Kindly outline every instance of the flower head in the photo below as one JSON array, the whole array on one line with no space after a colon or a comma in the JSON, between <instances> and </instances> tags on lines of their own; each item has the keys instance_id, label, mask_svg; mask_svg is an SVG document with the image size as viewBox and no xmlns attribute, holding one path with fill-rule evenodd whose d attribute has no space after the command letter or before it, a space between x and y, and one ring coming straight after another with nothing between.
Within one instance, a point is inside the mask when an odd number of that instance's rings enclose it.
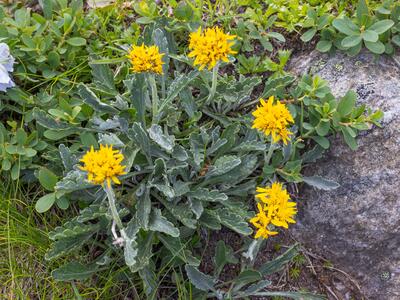
<instances>
[{"instance_id":1,"label":"flower head","mask_svg":"<svg viewBox=\"0 0 400 300\"><path fill-rule=\"evenodd\" d=\"M200 70L208 66L208 69L211 69L220 61L228 62L228 55L238 53L230 48L235 44L231 41L235 39L235 35L230 35L226 34L218 27L206 28L202 33L201 28L200 28L195 32L191 32L190 37L189 48L191 51L188 56L191 57L195 57L194 65L199 65Z\"/></svg>"},{"instance_id":2,"label":"flower head","mask_svg":"<svg viewBox=\"0 0 400 300\"><path fill-rule=\"evenodd\" d=\"M284 189L281 183L274 182L270 187L264 188L258 187L256 198L260 201L257 205L258 211L257 215L249 221L258 229L255 238L261 237L266 238L272 235L276 235L277 231L272 231L268 228L271 224L277 227L282 227L286 229L288 228L288 223L295 223L294 217L297 213L296 203L290 201L290 196L285 188Z\"/></svg>"},{"instance_id":3,"label":"flower head","mask_svg":"<svg viewBox=\"0 0 400 300\"><path fill-rule=\"evenodd\" d=\"M6 91L6 89L15 86L15 85L10 76L9 73L13 71L14 58L10 55L10 51L8 45L4 43L0 43L0 91Z\"/></svg>"},{"instance_id":4,"label":"flower head","mask_svg":"<svg viewBox=\"0 0 400 300\"><path fill-rule=\"evenodd\" d=\"M252 128L256 128L264 132L267 136L271 135L274 143L279 142L281 139L285 145L289 139L289 135L292 134L287 127L290 123L294 123L293 118L285 104L278 101L274 104L274 98L272 95L267 102L263 99L259 99L261 104L253 113L254 118L255 117Z\"/></svg>"},{"instance_id":5,"label":"flower head","mask_svg":"<svg viewBox=\"0 0 400 300\"><path fill-rule=\"evenodd\" d=\"M163 73L162 68L163 63L162 58L164 54L160 53L158 47L154 45L152 46L146 46L143 44L140 46L133 46L131 51L129 52L128 57L133 65L131 69L136 73L147 72L161 74Z\"/></svg>"},{"instance_id":6,"label":"flower head","mask_svg":"<svg viewBox=\"0 0 400 300\"><path fill-rule=\"evenodd\" d=\"M259 202L257 205L258 209L258 212L256 216L251 219L250 218L250 222L257 230L257 231L255 235L255 238L259 238L261 237L265 239L266 239L270 236L276 235L279 233L271 230L267 227L271 224L271 219L268 217L263 209L263 207Z\"/></svg>"},{"instance_id":7,"label":"flower head","mask_svg":"<svg viewBox=\"0 0 400 300\"><path fill-rule=\"evenodd\" d=\"M100 145L100 149L95 151L92 145L91 149L83 157L80 161L84 163L83 168L81 165L80 169L88 172L88 181L94 184L99 184L103 185L105 181L109 187L112 181L117 184L121 184L117 176L127 174L124 170L125 166L120 165L124 158L119 150L113 150L112 146L105 145Z\"/></svg>"}]
</instances>

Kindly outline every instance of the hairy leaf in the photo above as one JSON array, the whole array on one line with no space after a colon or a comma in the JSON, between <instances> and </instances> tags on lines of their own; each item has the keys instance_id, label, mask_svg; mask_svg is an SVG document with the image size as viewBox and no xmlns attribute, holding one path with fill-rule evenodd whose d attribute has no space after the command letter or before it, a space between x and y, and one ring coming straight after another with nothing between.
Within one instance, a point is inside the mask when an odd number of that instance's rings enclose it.
<instances>
[{"instance_id":1,"label":"hairy leaf","mask_svg":"<svg viewBox=\"0 0 400 300\"><path fill-rule=\"evenodd\" d=\"M60 281L64 281L83 280L89 278L93 275L98 272L98 266L94 264L88 265L84 265L78 262L74 261L72 261L58 268L51 272L54 279Z\"/></svg>"},{"instance_id":2,"label":"hairy leaf","mask_svg":"<svg viewBox=\"0 0 400 300\"><path fill-rule=\"evenodd\" d=\"M197 70L193 70L188 74L179 74L175 79L170 85L168 89L166 98L160 103L159 110L158 110L160 115L163 111L174 99L194 78L198 76L198 72Z\"/></svg>"},{"instance_id":3,"label":"hairy leaf","mask_svg":"<svg viewBox=\"0 0 400 300\"><path fill-rule=\"evenodd\" d=\"M149 194L150 193L149 188L143 185L141 185L139 189L136 193L137 198L136 211L136 217L140 226L145 229L147 229L149 221L151 209L151 202Z\"/></svg>"},{"instance_id":4,"label":"hairy leaf","mask_svg":"<svg viewBox=\"0 0 400 300\"><path fill-rule=\"evenodd\" d=\"M296 244L288 249L287 251L273 260L262 265L259 270L263 276L269 275L274 273L280 270L289 262L296 256L298 255L298 250L299 246Z\"/></svg>"},{"instance_id":5,"label":"hairy leaf","mask_svg":"<svg viewBox=\"0 0 400 300\"><path fill-rule=\"evenodd\" d=\"M45 257L46 260L52 260L62 256L66 255L75 250L80 248L84 244L91 238L92 234L82 234L84 235L75 236L61 239L53 243L51 247L46 254Z\"/></svg>"},{"instance_id":6,"label":"hairy leaf","mask_svg":"<svg viewBox=\"0 0 400 300\"><path fill-rule=\"evenodd\" d=\"M77 88L80 96L85 103L92 107L95 111L104 113L117 114L118 114L118 110L111 106L105 103L101 102L98 98L85 84L81 83L79 83Z\"/></svg>"},{"instance_id":7,"label":"hairy leaf","mask_svg":"<svg viewBox=\"0 0 400 300\"><path fill-rule=\"evenodd\" d=\"M218 202L227 200L228 198L226 194L222 193L217 190L209 190L205 188L199 188L195 190L188 193L188 196L192 197L199 200L203 201Z\"/></svg>"},{"instance_id":8,"label":"hairy leaf","mask_svg":"<svg viewBox=\"0 0 400 300\"><path fill-rule=\"evenodd\" d=\"M318 176L304 177L303 175L303 181L308 184L319 189L326 190L332 190L337 188L340 186L337 182L323 178L323 177Z\"/></svg>"},{"instance_id":9,"label":"hairy leaf","mask_svg":"<svg viewBox=\"0 0 400 300\"><path fill-rule=\"evenodd\" d=\"M200 262L201 261L192 255L192 254L186 247L178 237L177 238L160 234L158 234L158 237L163 244L170 252L174 257L178 257L183 261L188 264L192 266L199 266Z\"/></svg>"},{"instance_id":10,"label":"hairy leaf","mask_svg":"<svg viewBox=\"0 0 400 300\"><path fill-rule=\"evenodd\" d=\"M248 222L241 216L238 214L227 208L223 208L215 210L215 212L218 216L220 219L222 224L236 232L243 235L249 235L253 233L252 229L248 226Z\"/></svg>"},{"instance_id":11,"label":"hairy leaf","mask_svg":"<svg viewBox=\"0 0 400 300\"><path fill-rule=\"evenodd\" d=\"M239 157L232 155L228 155L220 157L216 160L214 164L206 175L206 177L211 177L215 176L222 175L230 171L236 167L241 164L241 160Z\"/></svg>"},{"instance_id":12,"label":"hairy leaf","mask_svg":"<svg viewBox=\"0 0 400 300\"><path fill-rule=\"evenodd\" d=\"M175 145L174 140L174 136L171 136L163 133L161 126L154 124L153 124L148 131L151 139L158 144L158 145L169 153L171 153Z\"/></svg>"},{"instance_id":13,"label":"hairy leaf","mask_svg":"<svg viewBox=\"0 0 400 300\"><path fill-rule=\"evenodd\" d=\"M201 290L206 291L214 290L214 285L216 281L216 279L212 278L212 277L201 272L195 267L194 267L190 265L185 265L185 269L188 277L191 283L197 288Z\"/></svg>"},{"instance_id":14,"label":"hairy leaf","mask_svg":"<svg viewBox=\"0 0 400 300\"><path fill-rule=\"evenodd\" d=\"M149 225L149 229L153 231L163 232L164 233L170 235L174 237L178 237L180 234L179 230L175 227L173 223L169 222L167 218L163 216L160 209L155 208L154 207L150 216Z\"/></svg>"}]
</instances>

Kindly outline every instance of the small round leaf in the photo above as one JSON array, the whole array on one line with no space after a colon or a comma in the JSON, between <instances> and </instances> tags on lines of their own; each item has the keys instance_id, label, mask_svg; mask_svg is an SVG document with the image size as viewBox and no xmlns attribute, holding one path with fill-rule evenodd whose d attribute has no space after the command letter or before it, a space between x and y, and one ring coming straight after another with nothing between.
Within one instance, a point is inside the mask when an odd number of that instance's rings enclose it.
<instances>
[{"instance_id":1,"label":"small round leaf","mask_svg":"<svg viewBox=\"0 0 400 300\"><path fill-rule=\"evenodd\" d=\"M379 37L377 33L375 31L367 30L366 31L362 33L362 37L364 41L373 42L377 42Z\"/></svg>"},{"instance_id":2,"label":"small round leaf","mask_svg":"<svg viewBox=\"0 0 400 300\"><path fill-rule=\"evenodd\" d=\"M46 211L50 209L56 200L55 193L50 193L52 194L48 194L42 197L36 202L35 207L36 211L40 213L46 212Z\"/></svg>"},{"instance_id":3,"label":"small round leaf","mask_svg":"<svg viewBox=\"0 0 400 300\"><path fill-rule=\"evenodd\" d=\"M69 45L77 47L86 45L86 40L84 38L78 37L73 37L71 38L66 41Z\"/></svg>"},{"instance_id":4,"label":"small round leaf","mask_svg":"<svg viewBox=\"0 0 400 300\"><path fill-rule=\"evenodd\" d=\"M385 49L385 47L383 43L379 41L378 41L374 43L365 41L365 46L372 52L376 54L380 54L384 53Z\"/></svg>"},{"instance_id":5,"label":"small round leaf","mask_svg":"<svg viewBox=\"0 0 400 300\"><path fill-rule=\"evenodd\" d=\"M342 40L342 46L346 48L349 48L357 46L361 41L361 36L348 36Z\"/></svg>"},{"instance_id":6,"label":"small round leaf","mask_svg":"<svg viewBox=\"0 0 400 300\"><path fill-rule=\"evenodd\" d=\"M39 181L44 188L49 191L54 191L54 188L58 180L57 176L52 172L49 170L45 168L43 168L39 170L39 172L38 177Z\"/></svg>"},{"instance_id":7,"label":"small round leaf","mask_svg":"<svg viewBox=\"0 0 400 300\"><path fill-rule=\"evenodd\" d=\"M332 45L332 42L330 41L325 40L321 40L317 43L316 48L317 50L321 52L327 52L331 49Z\"/></svg>"}]
</instances>

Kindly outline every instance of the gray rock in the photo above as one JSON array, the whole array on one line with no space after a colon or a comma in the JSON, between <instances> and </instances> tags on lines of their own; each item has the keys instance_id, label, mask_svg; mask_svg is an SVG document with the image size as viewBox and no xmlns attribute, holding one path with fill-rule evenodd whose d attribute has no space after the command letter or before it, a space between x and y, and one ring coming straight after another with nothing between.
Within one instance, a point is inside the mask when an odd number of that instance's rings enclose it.
<instances>
[{"instance_id":1,"label":"gray rock","mask_svg":"<svg viewBox=\"0 0 400 300\"><path fill-rule=\"evenodd\" d=\"M292 70L299 74L307 72L317 73L329 82L335 96L343 96L349 88L358 92L358 103L366 103L369 107L378 108L384 111L383 129L375 128L362 134L358 139L359 149L353 152L338 138L332 139L332 147L323 160L311 167L307 172L329 178L338 182L342 185L334 191L324 192L304 187L296 226L292 227L294 235L301 241L329 259L357 278L364 293L369 300L400 300L400 82L400 66L390 57L375 58L372 54L363 53L353 58L340 53L333 56L311 52L294 58L291 62Z\"/></svg>"}]
</instances>

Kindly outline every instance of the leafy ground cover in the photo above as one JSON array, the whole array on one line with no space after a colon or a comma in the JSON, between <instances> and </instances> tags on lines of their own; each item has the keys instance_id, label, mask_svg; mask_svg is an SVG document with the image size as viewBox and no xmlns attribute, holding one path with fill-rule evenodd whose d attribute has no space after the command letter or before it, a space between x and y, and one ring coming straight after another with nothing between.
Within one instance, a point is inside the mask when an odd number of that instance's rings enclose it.
<instances>
[{"instance_id":1,"label":"leafy ground cover","mask_svg":"<svg viewBox=\"0 0 400 300\"><path fill-rule=\"evenodd\" d=\"M353 56L363 48L378 55L392 54L400 44L399 2L330 1L118 1L42 0L5 2L0 9L0 42L6 44L15 62L9 69L10 57L1 58L2 75L10 86L0 93L2 190L0 214L2 250L1 271L2 293L10 298L67 299L115 299L129 297L136 299L200 299L204 298L237 299L253 297L281 297L321 299L321 282L292 284L301 276L316 276L301 270L302 266L311 263L309 253L288 238L278 241L275 235L294 225L296 199L300 197L297 187L305 183L321 189L336 189L337 183L315 176L302 176L302 168L317 161L330 146L329 136L341 135L350 148L357 150L357 133L379 124L382 113L356 104L356 94L350 90L342 99L335 99L325 81L311 73L298 79L285 68L290 56L305 47L325 52L344 51ZM314 257L326 271L334 268ZM113 151L102 146L113 145Z\"/></svg>"}]
</instances>

